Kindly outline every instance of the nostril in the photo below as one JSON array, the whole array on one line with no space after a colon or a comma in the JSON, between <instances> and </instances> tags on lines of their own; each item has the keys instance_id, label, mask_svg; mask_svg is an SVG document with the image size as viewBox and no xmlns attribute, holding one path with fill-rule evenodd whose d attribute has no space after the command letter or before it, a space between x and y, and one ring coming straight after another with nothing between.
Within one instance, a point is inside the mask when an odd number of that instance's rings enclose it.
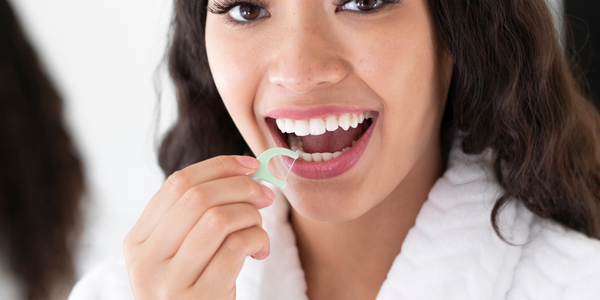
<instances>
[{"instance_id":1,"label":"nostril","mask_svg":"<svg viewBox=\"0 0 600 300\"><path fill-rule=\"evenodd\" d=\"M302 56L302 58L293 60L286 63L286 59L281 59L275 64L271 65L268 71L268 79L270 83L284 89L294 93L306 93L317 87L322 87L340 82L346 75L346 69L341 61L337 58L332 59L328 62L315 63L315 60L321 60L318 58Z\"/></svg>"}]
</instances>

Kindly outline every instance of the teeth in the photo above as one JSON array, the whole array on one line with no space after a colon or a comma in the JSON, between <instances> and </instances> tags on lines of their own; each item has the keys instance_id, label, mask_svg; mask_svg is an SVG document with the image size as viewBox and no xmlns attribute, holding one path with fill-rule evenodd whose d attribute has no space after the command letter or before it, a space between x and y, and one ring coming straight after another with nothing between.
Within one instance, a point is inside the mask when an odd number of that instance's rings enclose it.
<instances>
[{"instance_id":1,"label":"teeth","mask_svg":"<svg viewBox=\"0 0 600 300\"><path fill-rule=\"evenodd\" d=\"M338 123L341 128L345 130L348 130L350 126L350 115L348 114L342 114L338 119Z\"/></svg>"},{"instance_id":2,"label":"teeth","mask_svg":"<svg viewBox=\"0 0 600 300\"><path fill-rule=\"evenodd\" d=\"M314 162L319 162L323 161L323 157L322 153L312 153L311 155Z\"/></svg>"},{"instance_id":3,"label":"teeth","mask_svg":"<svg viewBox=\"0 0 600 300\"><path fill-rule=\"evenodd\" d=\"M294 133L299 136L315 135L319 135L323 134L327 131L334 131L341 127L347 131L350 127L357 128L358 124L362 124L365 120L373 117L373 111L366 111L357 115L346 113L339 116L332 115L325 118L316 118L308 120L277 119L276 122L278 129L283 133Z\"/></svg>"},{"instance_id":4,"label":"teeth","mask_svg":"<svg viewBox=\"0 0 600 300\"><path fill-rule=\"evenodd\" d=\"M295 121L295 126L294 133L298 136L306 136L310 134L310 130L309 123L305 120L299 120Z\"/></svg>"},{"instance_id":5,"label":"teeth","mask_svg":"<svg viewBox=\"0 0 600 300\"><path fill-rule=\"evenodd\" d=\"M295 129L295 124L294 120L289 119L285 119L285 132L289 133L293 133Z\"/></svg>"},{"instance_id":6,"label":"teeth","mask_svg":"<svg viewBox=\"0 0 600 300\"><path fill-rule=\"evenodd\" d=\"M326 120L326 129L329 131L334 131L338 129L338 122L336 116L328 116Z\"/></svg>"},{"instance_id":7,"label":"teeth","mask_svg":"<svg viewBox=\"0 0 600 300\"><path fill-rule=\"evenodd\" d=\"M325 121L322 119L311 119L310 122L310 134L313 135L320 135L325 133L326 131Z\"/></svg>"},{"instance_id":8,"label":"teeth","mask_svg":"<svg viewBox=\"0 0 600 300\"><path fill-rule=\"evenodd\" d=\"M312 155L308 153L302 153L301 155L302 159L306 161L311 162L313 161Z\"/></svg>"},{"instance_id":9,"label":"teeth","mask_svg":"<svg viewBox=\"0 0 600 300\"><path fill-rule=\"evenodd\" d=\"M355 115L352 115L351 119L350 117L350 126L353 128L357 128L358 124L359 124L358 119L359 118Z\"/></svg>"},{"instance_id":10,"label":"teeth","mask_svg":"<svg viewBox=\"0 0 600 300\"><path fill-rule=\"evenodd\" d=\"M298 136L294 134L290 134L289 136L288 134L288 143L289 145L293 145L295 143L301 143L301 141L298 137Z\"/></svg>"},{"instance_id":11,"label":"teeth","mask_svg":"<svg viewBox=\"0 0 600 300\"><path fill-rule=\"evenodd\" d=\"M282 133L286 133L286 125L285 127L286 122L285 119L276 119L276 122L279 129Z\"/></svg>"},{"instance_id":12,"label":"teeth","mask_svg":"<svg viewBox=\"0 0 600 300\"><path fill-rule=\"evenodd\" d=\"M345 152L351 148L351 147L344 148L343 150L332 153L324 152L326 153L306 153L303 148L303 143L298 136L294 134L290 134L288 137L288 143L293 151L299 154L299 157L308 162L317 162L328 161L339 157ZM353 141L351 146L355 146L356 141Z\"/></svg>"}]
</instances>

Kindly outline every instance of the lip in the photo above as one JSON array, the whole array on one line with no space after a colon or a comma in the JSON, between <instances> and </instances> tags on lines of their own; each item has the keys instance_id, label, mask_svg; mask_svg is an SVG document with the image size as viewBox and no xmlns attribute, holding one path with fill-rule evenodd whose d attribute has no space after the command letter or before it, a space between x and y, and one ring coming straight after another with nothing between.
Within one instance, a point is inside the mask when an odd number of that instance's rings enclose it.
<instances>
[{"instance_id":1,"label":"lip","mask_svg":"<svg viewBox=\"0 0 600 300\"><path fill-rule=\"evenodd\" d=\"M369 142L378 119L379 113L374 110L373 122L354 146L353 146L337 158L328 161L318 162L307 162L300 158L295 161L291 158L286 156L281 156L286 166L291 169L291 172L302 178L320 180L327 179L339 176L350 170L361 158ZM277 147L289 148L281 136L276 125L272 124L268 125ZM316 113L310 116L319 117L320 110L315 109ZM347 110L340 109L335 112L345 113L352 112ZM336 113L328 110L327 113L331 114ZM361 112L369 110L356 110ZM293 110L288 110L287 114ZM303 114L304 118L307 114ZM280 114L280 118L284 117ZM286 115L290 118L289 114Z\"/></svg>"},{"instance_id":2,"label":"lip","mask_svg":"<svg viewBox=\"0 0 600 300\"><path fill-rule=\"evenodd\" d=\"M366 111L370 111L370 109L358 107L359 106L325 106L319 107L305 109L297 108L289 108L277 109L269 111L264 115L273 119L284 118L298 120L308 120L314 118L326 117L332 115L337 115L345 113L351 113L358 114L362 113Z\"/></svg>"}]
</instances>

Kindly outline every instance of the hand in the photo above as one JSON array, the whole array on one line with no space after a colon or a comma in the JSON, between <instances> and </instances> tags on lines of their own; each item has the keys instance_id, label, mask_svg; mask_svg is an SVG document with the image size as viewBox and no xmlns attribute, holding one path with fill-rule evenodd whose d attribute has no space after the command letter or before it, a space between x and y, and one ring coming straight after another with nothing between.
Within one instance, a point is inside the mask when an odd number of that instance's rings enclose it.
<instances>
[{"instance_id":1,"label":"hand","mask_svg":"<svg viewBox=\"0 0 600 300\"><path fill-rule=\"evenodd\" d=\"M172 174L150 201L137 223L126 237L123 245L129 277L135 298L139 300L166 299L235 299L235 281L243 265L246 255L262 260L270 254L269 236L262 228L262 220L258 209L270 206L276 195L268 188L250 178L260 164L258 160L245 156L220 156L196 164Z\"/></svg>"}]
</instances>

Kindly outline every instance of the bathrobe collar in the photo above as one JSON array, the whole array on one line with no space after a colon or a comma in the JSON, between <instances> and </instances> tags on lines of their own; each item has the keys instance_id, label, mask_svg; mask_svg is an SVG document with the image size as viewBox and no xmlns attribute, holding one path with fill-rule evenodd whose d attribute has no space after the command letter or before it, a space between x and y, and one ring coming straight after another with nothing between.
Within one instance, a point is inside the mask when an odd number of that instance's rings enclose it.
<instances>
[{"instance_id":1,"label":"bathrobe collar","mask_svg":"<svg viewBox=\"0 0 600 300\"><path fill-rule=\"evenodd\" d=\"M435 183L419 213L414 227L409 231L403 243L400 254L396 258L377 296L377 300L406 299L504 299L512 281L514 269L521 255L522 247L511 246L502 241L491 227L490 214L494 203L502 193L502 189L494 178L491 167L493 154L490 150L478 155L466 155L456 145L451 152L448 168L442 177ZM273 205L261 211L263 218L263 228L269 233L271 244L271 255L263 261L247 259L236 283L237 299L285 300L307 300L306 285L296 246L294 233L288 219L290 206L281 192L272 187L277 196ZM527 241L532 214L516 201L512 201L501 211L499 224L505 237L513 243L522 244Z\"/></svg>"}]
</instances>

